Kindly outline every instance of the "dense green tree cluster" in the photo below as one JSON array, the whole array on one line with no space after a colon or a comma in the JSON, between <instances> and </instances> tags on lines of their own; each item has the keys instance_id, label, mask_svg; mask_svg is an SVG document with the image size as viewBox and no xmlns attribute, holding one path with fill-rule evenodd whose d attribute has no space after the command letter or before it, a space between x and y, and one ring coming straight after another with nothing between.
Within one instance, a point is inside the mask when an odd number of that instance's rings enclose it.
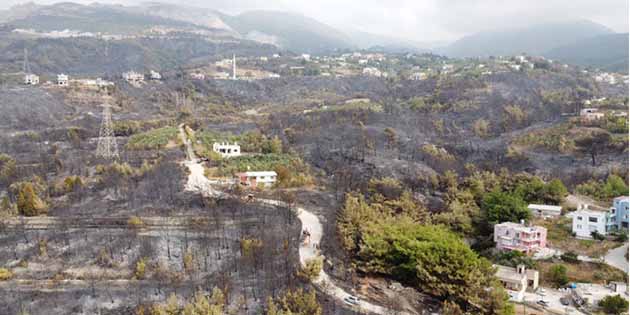
<instances>
[{"instance_id":1,"label":"dense green tree cluster","mask_svg":"<svg viewBox=\"0 0 630 315\"><path fill-rule=\"evenodd\" d=\"M619 295L612 296L607 296L600 300L598 304L606 314L611 314L616 315L623 314L627 313L628 309L628 301Z\"/></svg>"},{"instance_id":2,"label":"dense green tree cluster","mask_svg":"<svg viewBox=\"0 0 630 315\"><path fill-rule=\"evenodd\" d=\"M178 128L174 127L164 127L162 128L155 129L142 133L136 134L130 137L127 144L127 148L133 150L154 150L161 149L171 142L177 143L179 141L178 134L179 133Z\"/></svg>"},{"instance_id":3,"label":"dense green tree cluster","mask_svg":"<svg viewBox=\"0 0 630 315\"><path fill-rule=\"evenodd\" d=\"M280 187L297 187L311 184L313 180L310 174L310 169L306 163L299 157L291 154L279 154L272 153L261 155L246 155L218 161L218 175L225 176L231 176L236 173L247 171L267 171L274 170L278 175L276 184Z\"/></svg>"},{"instance_id":4,"label":"dense green tree cluster","mask_svg":"<svg viewBox=\"0 0 630 315\"><path fill-rule=\"evenodd\" d=\"M577 186L576 191L577 193L591 197L598 200L608 201L615 197L628 195L629 191L628 186L622 178L611 173L605 181L591 180Z\"/></svg>"},{"instance_id":5,"label":"dense green tree cluster","mask_svg":"<svg viewBox=\"0 0 630 315\"><path fill-rule=\"evenodd\" d=\"M267 304L266 315L321 315L322 311L321 307L317 301L315 291L305 291L301 288L296 290L288 290L285 294L274 301L270 296L267 300Z\"/></svg>"},{"instance_id":6,"label":"dense green tree cluster","mask_svg":"<svg viewBox=\"0 0 630 315\"><path fill-rule=\"evenodd\" d=\"M455 302L458 309L483 314L512 314L513 310L507 303L507 296L494 278L494 270L489 261L479 256L466 245L458 235L441 225L434 225L426 209L418 205L409 191L403 191L398 199L389 199L373 189L368 201L364 196L355 193L346 195L345 204L339 215L337 227L343 245L351 254L360 270L389 275L415 286L432 295Z\"/></svg>"}]
</instances>

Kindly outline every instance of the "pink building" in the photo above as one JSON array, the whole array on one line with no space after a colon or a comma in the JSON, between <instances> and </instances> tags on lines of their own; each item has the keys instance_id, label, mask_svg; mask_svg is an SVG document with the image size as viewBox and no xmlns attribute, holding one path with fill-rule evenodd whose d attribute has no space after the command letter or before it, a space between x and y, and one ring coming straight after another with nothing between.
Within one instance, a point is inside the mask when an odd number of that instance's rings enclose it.
<instances>
[{"instance_id":1,"label":"pink building","mask_svg":"<svg viewBox=\"0 0 630 315\"><path fill-rule=\"evenodd\" d=\"M547 232L546 228L538 226L524 226L526 225L510 222L505 222L494 226L494 240L496 244L496 248L502 250L514 250L523 252L528 254L539 250L546 247L546 242Z\"/></svg>"}]
</instances>

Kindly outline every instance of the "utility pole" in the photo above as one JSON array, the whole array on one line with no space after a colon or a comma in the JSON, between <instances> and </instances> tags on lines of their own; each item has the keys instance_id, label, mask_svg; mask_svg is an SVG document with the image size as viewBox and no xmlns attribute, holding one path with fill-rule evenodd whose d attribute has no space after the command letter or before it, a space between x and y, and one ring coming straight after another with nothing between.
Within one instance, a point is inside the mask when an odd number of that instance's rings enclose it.
<instances>
[{"instance_id":1,"label":"utility pole","mask_svg":"<svg viewBox=\"0 0 630 315\"><path fill-rule=\"evenodd\" d=\"M111 115L111 105L107 104L103 105L103 115L99 135L97 147L96 156L102 157L109 160L117 159L119 158L119 154L116 141L115 136L113 132L113 127Z\"/></svg>"}]
</instances>

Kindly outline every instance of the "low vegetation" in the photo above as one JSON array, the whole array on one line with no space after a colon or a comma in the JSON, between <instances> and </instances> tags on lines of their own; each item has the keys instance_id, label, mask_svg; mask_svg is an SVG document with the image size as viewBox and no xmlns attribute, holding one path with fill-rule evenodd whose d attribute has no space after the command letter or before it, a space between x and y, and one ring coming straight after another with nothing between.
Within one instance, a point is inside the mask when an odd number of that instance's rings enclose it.
<instances>
[{"instance_id":1,"label":"low vegetation","mask_svg":"<svg viewBox=\"0 0 630 315\"><path fill-rule=\"evenodd\" d=\"M610 201L614 198L620 196L627 196L629 192L626 182L619 176L612 174L607 177L606 181L591 180L577 186L575 190L579 194L591 197L597 200L604 201Z\"/></svg>"},{"instance_id":2,"label":"low vegetation","mask_svg":"<svg viewBox=\"0 0 630 315\"><path fill-rule=\"evenodd\" d=\"M317 300L316 294L314 290L306 291L300 288L295 290L289 290L279 297L275 299L268 297L267 300L266 315L300 315L298 314L318 315L322 315L322 309Z\"/></svg>"},{"instance_id":3,"label":"low vegetation","mask_svg":"<svg viewBox=\"0 0 630 315\"><path fill-rule=\"evenodd\" d=\"M169 144L175 145L179 144L178 131L177 127L162 127L164 128L155 129L131 136L127 144L127 148L133 150L156 150L165 148Z\"/></svg>"}]
</instances>

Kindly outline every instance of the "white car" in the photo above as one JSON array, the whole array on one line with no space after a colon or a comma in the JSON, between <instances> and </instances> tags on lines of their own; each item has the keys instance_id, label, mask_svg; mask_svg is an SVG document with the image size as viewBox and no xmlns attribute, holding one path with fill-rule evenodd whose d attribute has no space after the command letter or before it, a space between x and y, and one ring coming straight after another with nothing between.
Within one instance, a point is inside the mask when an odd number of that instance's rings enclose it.
<instances>
[{"instance_id":1,"label":"white car","mask_svg":"<svg viewBox=\"0 0 630 315\"><path fill-rule=\"evenodd\" d=\"M346 302L348 304L354 305L358 305L359 303L359 299L356 297L351 295L345 298L344 297L344 302Z\"/></svg>"}]
</instances>

